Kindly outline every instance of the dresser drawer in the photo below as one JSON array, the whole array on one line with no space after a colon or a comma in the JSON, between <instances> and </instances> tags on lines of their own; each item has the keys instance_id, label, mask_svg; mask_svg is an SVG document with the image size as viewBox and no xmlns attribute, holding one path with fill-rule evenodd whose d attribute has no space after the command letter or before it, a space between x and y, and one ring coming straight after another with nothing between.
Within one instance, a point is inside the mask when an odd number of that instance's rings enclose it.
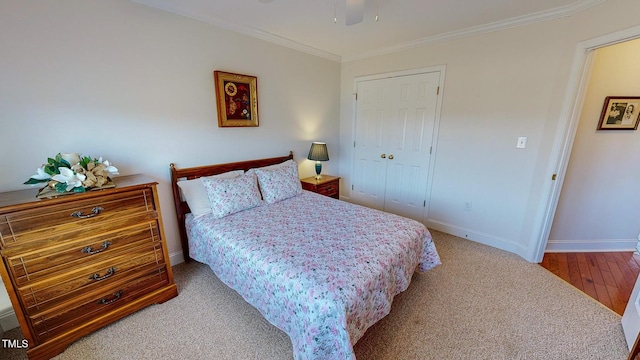
<instances>
[{"instance_id":1,"label":"dresser drawer","mask_svg":"<svg viewBox=\"0 0 640 360\"><path fill-rule=\"evenodd\" d=\"M165 268L160 269L145 273L133 279L123 279L97 293L82 297L76 306L66 306L55 307L43 312L29 316L30 323L37 341L42 342L68 331L107 313L114 311L140 296L170 284L168 274Z\"/></svg>"},{"instance_id":2,"label":"dresser drawer","mask_svg":"<svg viewBox=\"0 0 640 360\"><path fill-rule=\"evenodd\" d=\"M132 248L149 243L160 243L161 239L156 220L124 228L116 228L111 231L90 237L59 242L52 246L32 249L16 247L4 251L7 266L18 286L22 286L30 282L35 282L80 268L104 261L122 254L128 254Z\"/></svg>"},{"instance_id":3,"label":"dresser drawer","mask_svg":"<svg viewBox=\"0 0 640 360\"><path fill-rule=\"evenodd\" d=\"M155 211L152 194L149 188L113 194L62 204L42 206L27 210L19 211L4 215L0 213L0 244L4 250L27 242L47 240L52 241L75 237L82 232L86 235L91 228L97 229L113 227L110 223L116 221L125 223L134 216Z\"/></svg>"},{"instance_id":4,"label":"dresser drawer","mask_svg":"<svg viewBox=\"0 0 640 360\"><path fill-rule=\"evenodd\" d=\"M44 281L35 282L18 288L17 291L27 313L31 314L44 311L62 303L72 306L81 295L112 284L126 277L137 276L137 273L152 269L157 269L159 264L164 267L164 261L160 244L145 244L132 249L129 254L122 254L91 266L64 273Z\"/></svg>"}]
</instances>

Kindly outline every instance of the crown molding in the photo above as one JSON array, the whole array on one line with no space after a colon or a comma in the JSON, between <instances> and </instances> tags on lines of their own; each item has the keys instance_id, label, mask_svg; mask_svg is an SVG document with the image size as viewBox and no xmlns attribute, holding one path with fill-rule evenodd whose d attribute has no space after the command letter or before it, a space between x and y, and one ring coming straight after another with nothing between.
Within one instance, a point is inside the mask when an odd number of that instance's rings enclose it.
<instances>
[{"instance_id":1,"label":"crown molding","mask_svg":"<svg viewBox=\"0 0 640 360\"><path fill-rule=\"evenodd\" d=\"M402 51L431 44L497 31L570 16L603 3L608 0L579 0L569 5L512 18L478 26L463 29L407 42L373 51L350 56L341 56L312 47L277 35L272 33L247 26L241 25L234 21L220 16L212 16L181 10L166 2L161 5L155 1L141 0L132 0L133 2L207 23L232 31L273 43L329 60L343 63Z\"/></svg>"},{"instance_id":2,"label":"crown molding","mask_svg":"<svg viewBox=\"0 0 640 360\"><path fill-rule=\"evenodd\" d=\"M220 16L210 16L192 12L185 11L177 8L167 3L160 5L155 2L151 2L146 0L132 0L133 2L189 18L213 25L235 32L263 40L306 53L333 61L337 62L341 62L342 58L338 55L328 52L279 36L275 34L254 28L245 25L241 25L234 21Z\"/></svg>"},{"instance_id":3,"label":"crown molding","mask_svg":"<svg viewBox=\"0 0 640 360\"><path fill-rule=\"evenodd\" d=\"M430 44L452 40L521 26L572 16L580 12L603 3L608 0L579 0L572 4L544 11L529 14L474 27L471 27L404 43L374 51L352 56L342 56L343 63L402 51Z\"/></svg>"}]
</instances>

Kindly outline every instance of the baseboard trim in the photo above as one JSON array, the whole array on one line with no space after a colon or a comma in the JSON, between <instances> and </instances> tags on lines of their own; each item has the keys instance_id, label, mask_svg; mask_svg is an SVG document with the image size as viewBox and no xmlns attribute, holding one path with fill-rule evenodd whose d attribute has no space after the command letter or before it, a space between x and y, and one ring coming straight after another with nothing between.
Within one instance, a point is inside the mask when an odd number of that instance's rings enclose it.
<instances>
[{"instance_id":1,"label":"baseboard trim","mask_svg":"<svg viewBox=\"0 0 640 360\"><path fill-rule=\"evenodd\" d=\"M503 250L513 253L521 257L530 262L533 260L527 258L527 249L516 243L510 240L470 229L447 223L431 219L426 219L426 226L429 228L456 236Z\"/></svg>"},{"instance_id":2,"label":"baseboard trim","mask_svg":"<svg viewBox=\"0 0 640 360\"><path fill-rule=\"evenodd\" d=\"M177 252L169 254L169 257L171 266L175 266L176 265L184 262L184 258L182 250Z\"/></svg>"},{"instance_id":3,"label":"baseboard trim","mask_svg":"<svg viewBox=\"0 0 640 360\"><path fill-rule=\"evenodd\" d=\"M19 326L19 323L14 311L13 312L13 308L11 308L1 313L0 314L0 325L1 329L5 332Z\"/></svg>"},{"instance_id":4,"label":"baseboard trim","mask_svg":"<svg viewBox=\"0 0 640 360\"><path fill-rule=\"evenodd\" d=\"M545 253L556 252L618 252L637 251L636 246L638 241L634 239L609 239L607 240L601 239L599 240L548 240Z\"/></svg>"}]
</instances>

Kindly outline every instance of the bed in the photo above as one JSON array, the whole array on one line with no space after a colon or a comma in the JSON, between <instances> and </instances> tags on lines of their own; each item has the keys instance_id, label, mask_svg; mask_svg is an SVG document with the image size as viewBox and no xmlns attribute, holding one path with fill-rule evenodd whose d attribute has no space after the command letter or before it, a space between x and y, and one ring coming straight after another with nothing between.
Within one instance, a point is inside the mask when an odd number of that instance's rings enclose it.
<instances>
[{"instance_id":1,"label":"bed","mask_svg":"<svg viewBox=\"0 0 640 360\"><path fill-rule=\"evenodd\" d=\"M241 295L246 301L259 310L267 320L288 334L292 341L294 357L298 359L354 359L353 346L369 327L389 313L393 297L407 288L415 271L426 271L441 263L430 234L424 225L413 220L327 197L301 189L293 153L287 156L181 169L171 164L172 186L185 261L192 259L209 265L218 278ZM196 203L186 184L204 185L210 208Z\"/></svg>"}]
</instances>

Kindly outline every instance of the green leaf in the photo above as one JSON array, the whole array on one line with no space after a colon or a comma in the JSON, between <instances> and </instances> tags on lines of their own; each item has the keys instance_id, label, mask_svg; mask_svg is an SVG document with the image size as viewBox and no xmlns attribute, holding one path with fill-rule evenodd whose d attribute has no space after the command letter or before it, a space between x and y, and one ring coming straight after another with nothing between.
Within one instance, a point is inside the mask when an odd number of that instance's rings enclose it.
<instances>
[{"instance_id":1,"label":"green leaf","mask_svg":"<svg viewBox=\"0 0 640 360\"><path fill-rule=\"evenodd\" d=\"M62 158L61 154L59 152L55 157L55 159L51 159L49 159L49 163L53 165L57 168L58 167L66 167L70 168L71 166L71 164L69 162ZM51 160L52 160L54 161L52 162Z\"/></svg>"},{"instance_id":2,"label":"green leaf","mask_svg":"<svg viewBox=\"0 0 640 360\"><path fill-rule=\"evenodd\" d=\"M87 164L91 162L93 160L90 157L86 156L82 158L80 162L81 166L86 169L87 168Z\"/></svg>"},{"instance_id":3,"label":"green leaf","mask_svg":"<svg viewBox=\"0 0 640 360\"><path fill-rule=\"evenodd\" d=\"M30 179L23 183L26 185L40 184L39 183L50 181L48 180L50 179L37 180L39 179L29 178Z\"/></svg>"},{"instance_id":4,"label":"green leaf","mask_svg":"<svg viewBox=\"0 0 640 360\"><path fill-rule=\"evenodd\" d=\"M58 167L64 167L71 168L71 164L67 161L63 159L60 159L62 160L58 163Z\"/></svg>"},{"instance_id":5,"label":"green leaf","mask_svg":"<svg viewBox=\"0 0 640 360\"><path fill-rule=\"evenodd\" d=\"M67 192L66 191L66 187L67 187L66 183L58 182L55 186L55 190L61 193Z\"/></svg>"},{"instance_id":6,"label":"green leaf","mask_svg":"<svg viewBox=\"0 0 640 360\"><path fill-rule=\"evenodd\" d=\"M50 175L51 176L58 174L59 174L59 172L58 167L53 164L49 164L44 166L44 172Z\"/></svg>"}]
</instances>

